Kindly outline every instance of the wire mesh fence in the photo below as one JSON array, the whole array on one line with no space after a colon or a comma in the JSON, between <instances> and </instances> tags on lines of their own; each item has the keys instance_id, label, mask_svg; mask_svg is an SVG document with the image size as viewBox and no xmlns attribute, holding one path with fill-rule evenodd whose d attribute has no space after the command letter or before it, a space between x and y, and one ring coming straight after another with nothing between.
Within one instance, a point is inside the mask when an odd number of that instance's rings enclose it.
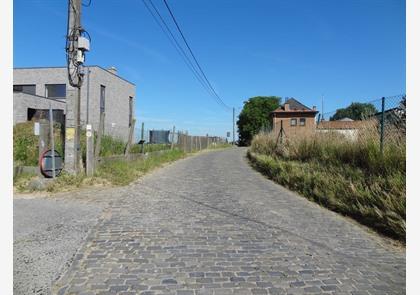
<instances>
[{"instance_id":1,"label":"wire mesh fence","mask_svg":"<svg viewBox=\"0 0 420 295\"><path fill-rule=\"evenodd\" d=\"M381 150L383 149L384 145L392 143L395 144L405 144L406 132L406 95L397 95L382 98L364 103L352 103L348 108L341 108L334 111L322 114L318 114L316 128L319 135L321 133L332 132L343 135L343 137L352 140L372 141L380 144Z\"/></svg>"},{"instance_id":2,"label":"wire mesh fence","mask_svg":"<svg viewBox=\"0 0 420 295\"><path fill-rule=\"evenodd\" d=\"M222 143L226 143L227 139L223 137L208 135L189 135L187 131L177 131L174 127L169 129L162 129L158 130L152 129L136 128L135 132L134 141L132 148L137 151L144 152L177 148L182 150L185 152L192 152L214 147Z\"/></svg>"}]
</instances>

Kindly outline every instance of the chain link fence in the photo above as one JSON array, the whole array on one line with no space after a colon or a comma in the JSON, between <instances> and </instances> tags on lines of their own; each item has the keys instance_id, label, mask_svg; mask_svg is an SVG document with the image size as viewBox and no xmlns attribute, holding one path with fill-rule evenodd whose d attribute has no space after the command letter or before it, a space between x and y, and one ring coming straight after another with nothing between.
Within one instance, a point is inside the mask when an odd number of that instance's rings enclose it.
<instances>
[{"instance_id":1,"label":"chain link fence","mask_svg":"<svg viewBox=\"0 0 420 295\"><path fill-rule=\"evenodd\" d=\"M189 135L187 131L177 131L174 127L170 129L147 129L143 128L135 128L134 142L132 148L137 151L144 152L177 148L186 152L192 152L214 147L220 144L227 142L227 138L223 137L208 135Z\"/></svg>"},{"instance_id":2,"label":"chain link fence","mask_svg":"<svg viewBox=\"0 0 420 295\"><path fill-rule=\"evenodd\" d=\"M381 98L363 103L353 103L348 107L338 109L334 111L322 114L318 114L317 118L316 131L319 133L333 132L339 134L348 139L353 140L372 141L379 144L382 150L385 144L405 144L406 134L406 95L398 95Z\"/></svg>"}]
</instances>

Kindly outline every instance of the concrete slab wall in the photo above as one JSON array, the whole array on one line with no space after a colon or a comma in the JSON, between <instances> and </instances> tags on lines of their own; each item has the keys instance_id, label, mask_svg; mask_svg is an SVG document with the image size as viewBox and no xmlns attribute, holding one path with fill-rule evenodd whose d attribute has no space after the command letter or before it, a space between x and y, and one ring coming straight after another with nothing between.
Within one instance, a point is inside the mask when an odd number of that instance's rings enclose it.
<instances>
[{"instance_id":1,"label":"concrete slab wall","mask_svg":"<svg viewBox=\"0 0 420 295\"><path fill-rule=\"evenodd\" d=\"M90 69L89 80L89 84L87 81L87 72L81 90L81 120L82 128L85 128L88 119L93 126L94 130L98 130L100 113L100 85L106 86L105 105L105 134L124 140L128 140L129 128L129 97L133 97L133 111L134 113L135 95L135 85L112 73L98 66L91 66L86 68L86 72ZM14 93L14 123L26 121L27 113L27 108L38 106L45 109L42 99L49 101L45 97L45 84L66 84L67 95L76 89L68 84L67 71L66 67L50 67L48 68L18 68L14 69L14 85L21 85L36 84L36 96L20 93ZM66 113L71 113L73 106L66 103L64 109ZM66 99L59 99L59 101L66 102ZM89 104L87 99L89 95Z\"/></svg>"},{"instance_id":2,"label":"concrete slab wall","mask_svg":"<svg viewBox=\"0 0 420 295\"><path fill-rule=\"evenodd\" d=\"M27 121L28 108L39 109L49 109L50 104L53 109L63 110L65 113L66 105L64 102L56 100L48 99L44 97L32 95L24 93L18 93L14 92L13 95L13 124L25 122Z\"/></svg>"}]
</instances>

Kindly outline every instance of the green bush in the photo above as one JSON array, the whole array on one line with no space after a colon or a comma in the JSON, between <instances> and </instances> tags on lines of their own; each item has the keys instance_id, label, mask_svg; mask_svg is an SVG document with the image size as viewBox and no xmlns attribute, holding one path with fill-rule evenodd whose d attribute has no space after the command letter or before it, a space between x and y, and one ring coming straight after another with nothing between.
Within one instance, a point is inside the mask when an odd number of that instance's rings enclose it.
<instances>
[{"instance_id":1,"label":"green bush","mask_svg":"<svg viewBox=\"0 0 420 295\"><path fill-rule=\"evenodd\" d=\"M13 128L13 160L16 165L31 166L38 166L38 161L39 149L38 151L39 137L34 134L34 122L25 122L16 124ZM54 129L55 148L62 156L63 152L63 148L61 140L60 131L60 126L55 124Z\"/></svg>"}]
</instances>

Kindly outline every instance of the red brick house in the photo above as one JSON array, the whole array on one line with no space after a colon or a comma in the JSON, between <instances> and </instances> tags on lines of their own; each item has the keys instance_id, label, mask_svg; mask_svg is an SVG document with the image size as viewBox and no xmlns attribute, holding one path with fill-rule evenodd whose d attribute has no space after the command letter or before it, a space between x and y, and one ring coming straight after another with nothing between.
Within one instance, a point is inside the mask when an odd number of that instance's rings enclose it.
<instances>
[{"instance_id":1,"label":"red brick house","mask_svg":"<svg viewBox=\"0 0 420 295\"><path fill-rule=\"evenodd\" d=\"M270 113L273 121L273 128L274 132L278 133L282 127L284 132L283 134L289 138L294 136L314 134L316 129L315 117L318 112L315 106L312 109L304 105L295 99L293 98L289 98L278 108Z\"/></svg>"}]
</instances>

